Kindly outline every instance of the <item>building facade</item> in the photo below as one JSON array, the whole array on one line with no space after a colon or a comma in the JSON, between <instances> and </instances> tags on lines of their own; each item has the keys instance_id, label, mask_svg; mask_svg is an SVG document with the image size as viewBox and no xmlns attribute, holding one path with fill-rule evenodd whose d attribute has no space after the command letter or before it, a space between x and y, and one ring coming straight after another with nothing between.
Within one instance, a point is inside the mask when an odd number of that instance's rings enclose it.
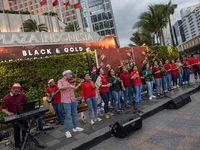
<instances>
[{"instance_id":1,"label":"building facade","mask_svg":"<svg viewBox=\"0 0 200 150\"><path fill-rule=\"evenodd\" d=\"M200 4L198 4L193 6L192 6L181 9L180 13L181 15L182 22L185 35L186 41L187 41L197 36L198 35L200 35Z\"/></svg>"},{"instance_id":2,"label":"building facade","mask_svg":"<svg viewBox=\"0 0 200 150\"><path fill-rule=\"evenodd\" d=\"M176 46L177 46L185 42L186 41L183 27L182 22L182 20L178 20L174 25L172 28L172 32L175 45Z\"/></svg>"},{"instance_id":3,"label":"building facade","mask_svg":"<svg viewBox=\"0 0 200 150\"><path fill-rule=\"evenodd\" d=\"M79 18L78 22L80 22L80 28L81 28L86 32L97 32L99 35L104 36L111 35L109 36L114 36L118 44L119 44L119 41L116 26L112 8L110 0L79 0L77 1L81 3L81 7L78 11L80 11L80 15L79 12L78 13L78 18Z\"/></svg>"}]
</instances>

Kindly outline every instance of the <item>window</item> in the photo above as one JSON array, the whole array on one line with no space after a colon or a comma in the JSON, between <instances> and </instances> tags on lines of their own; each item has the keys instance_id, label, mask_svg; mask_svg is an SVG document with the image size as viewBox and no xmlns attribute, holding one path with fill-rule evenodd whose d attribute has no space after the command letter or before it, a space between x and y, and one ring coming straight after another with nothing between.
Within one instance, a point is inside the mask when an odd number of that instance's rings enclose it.
<instances>
[{"instance_id":1,"label":"window","mask_svg":"<svg viewBox=\"0 0 200 150\"><path fill-rule=\"evenodd\" d=\"M42 8L42 12L45 12L47 10L44 8Z\"/></svg>"},{"instance_id":2,"label":"window","mask_svg":"<svg viewBox=\"0 0 200 150\"><path fill-rule=\"evenodd\" d=\"M11 6L11 10L14 10L13 6L12 8Z\"/></svg>"},{"instance_id":3,"label":"window","mask_svg":"<svg viewBox=\"0 0 200 150\"><path fill-rule=\"evenodd\" d=\"M40 10L37 10L37 14L40 13Z\"/></svg>"},{"instance_id":4,"label":"window","mask_svg":"<svg viewBox=\"0 0 200 150\"><path fill-rule=\"evenodd\" d=\"M20 4L20 8L23 8L23 4Z\"/></svg>"},{"instance_id":5,"label":"window","mask_svg":"<svg viewBox=\"0 0 200 150\"><path fill-rule=\"evenodd\" d=\"M68 10L68 6L65 6L65 10Z\"/></svg>"},{"instance_id":6,"label":"window","mask_svg":"<svg viewBox=\"0 0 200 150\"><path fill-rule=\"evenodd\" d=\"M36 8L39 8L39 4L38 5L37 3Z\"/></svg>"},{"instance_id":7,"label":"window","mask_svg":"<svg viewBox=\"0 0 200 150\"><path fill-rule=\"evenodd\" d=\"M99 26L98 23L94 25L96 31L99 30Z\"/></svg>"},{"instance_id":8,"label":"window","mask_svg":"<svg viewBox=\"0 0 200 150\"><path fill-rule=\"evenodd\" d=\"M93 18L93 22L97 22L97 16L95 15L91 18Z\"/></svg>"},{"instance_id":9,"label":"window","mask_svg":"<svg viewBox=\"0 0 200 150\"><path fill-rule=\"evenodd\" d=\"M16 11L18 8L18 6L15 6Z\"/></svg>"},{"instance_id":10,"label":"window","mask_svg":"<svg viewBox=\"0 0 200 150\"><path fill-rule=\"evenodd\" d=\"M69 14L69 12L66 12L65 15L68 16Z\"/></svg>"},{"instance_id":11,"label":"window","mask_svg":"<svg viewBox=\"0 0 200 150\"><path fill-rule=\"evenodd\" d=\"M52 7L48 6L48 10L51 10L51 8Z\"/></svg>"},{"instance_id":12,"label":"window","mask_svg":"<svg viewBox=\"0 0 200 150\"><path fill-rule=\"evenodd\" d=\"M77 21L74 21L74 24L77 24Z\"/></svg>"},{"instance_id":13,"label":"window","mask_svg":"<svg viewBox=\"0 0 200 150\"><path fill-rule=\"evenodd\" d=\"M74 5L70 5L70 8L73 9L74 7Z\"/></svg>"},{"instance_id":14,"label":"window","mask_svg":"<svg viewBox=\"0 0 200 150\"><path fill-rule=\"evenodd\" d=\"M35 0L35 3L38 3L38 0Z\"/></svg>"},{"instance_id":15,"label":"window","mask_svg":"<svg viewBox=\"0 0 200 150\"><path fill-rule=\"evenodd\" d=\"M192 40L192 45L194 45L194 40Z\"/></svg>"},{"instance_id":16,"label":"window","mask_svg":"<svg viewBox=\"0 0 200 150\"><path fill-rule=\"evenodd\" d=\"M63 12L63 9L61 8L58 9L60 10L58 11Z\"/></svg>"},{"instance_id":17,"label":"window","mask_svg":"<svg viewBox=\"0 0 200 150\"><path fill-rule=\"evenodd\" d=\"M32 11L34 9L32 5L31 8Z\"/></svg>"},{"instance_id":18,"label":"window","mask_svg":"<svg viewBox=\"0 0 200 150\"><path fill-rule=\"evenodd\" d=\"M108 21L105 21L104 23L104 27L107 28L109 28L109 24Z\"/></svg>"},{"instance_id":19,"label":"window","mask_svg":"<svg viewBox=\"0 0 200 150\"><path fill-rule=\"evenodd\" d=\"M24 12L24 9L19 10L23 12Z\"/></svg>"},{"instance_id":20,"label":"window","mask_svg":"<svg viewBox=\"0 0 200 150\"><path fill-rule=\"evenodd\" d=\"M71 13L74 14L75 14L75 10L72 10Z\"/></svg>"},{"instance_id":21,"label":"window","mask_svg":"<svg viewBox=\"0 0 200 150\"><path fill-rule=\"evenodd\" d=\"M100 21L99 26L100 30L103 29L104 29L102 21L101 23Z\"/></svg>"},{"instance_id":22,"label":"window","mask_svg":"<svg viewBox=\"0 0 200 150\"><path fill-rule=\"evenodd\" d=\"M111 35L111 31L110 30L106 30L106 35Z\"/></svg>"},{"instance_id":23,"label":"window","mask_svg":"<svg viewBox=\"0 0 200 150\"><path fill-rule=\"evenodd\" d=\"M108 12L108 18L111 19L112 19L112 15L111 12Z\"/></svg>"},{"instance_id":24,"label":"window","mask_svg":"<svg viewBox=\"0 0 200 150\"><path fill-rule=\"evenodd\" d=\"M98 16L98 21L101 21L102 19L102 17L100 13Z\"/></svg>"},{"instance_id":25,"label":"window","mask_svg":"<svg viewBox=\"0 0 200 150\"><path fill-rule=\"evenodd\" d=\"M67 17L67 21L70 21L70 17Z\"/></svg>"},{"instance_id":26,"label":"window","mask_svg":"<svg viewBox=\"0 0 200 150\"><path fill-rule=\"evenodd\" d=\"M47 1L47 5L51 4L49 3L51 2Z\"/></svg>"},{"instance_id":27,"label":"window","mask_svg":"<svg viewBox=\"0 0 200 150\"><path fill-rule=\"evenodd\" d=\"M9 6L13 6L13 3L11 2L10 1Z\"/></svg>"},{"instance_id":28,"label":"window","mask_svg":"<svg viewBox=\"0 0 200 150\"><path fill-rule=\"evenodd\" d=\"M110 27L114 27L113 20L111 20L110 23Z\"/></svg>"},{"instance_id":29,"label":"window","mask_svg":"<svg viewBox=\"0 0 200 150\"><path fill-rule=\"evenodd\" d=\"M23 3L23 0L19 0L19 3Z\"/></svg>"},{"instance_id":30,"label":"window","mask_svg":"<svg viewBox=\"0 0 200 150\"><path fill-rule=\"evenodd\" d=\"M115 35L115 29L111 29L111 33Z\"/></svg>"},{"instance_id":31,"label":"window","mask_svg":"<svg viewBox=\"0 0 200 150\"><path fill-rule=\"evenodd\" d=\"M26 1L25 6L28 6L28 2L27 3Z\"/></svg>"},{"instance_id":32,"label":"window","mask_svg":"<svg viewBox=\"0 0 200 150\"><path fill-rule=\"evenodd\" d=\"M26 11L29 11L29 8L26 8Z\"/></svg>"},{"instance_id":33,"label":"window","mask_svg":"<svg viewBox=\"0 0 200 150\"><path fill-rule=\"evenodd\" d=\"M32 1L30 1L30 5L32 5Z\"/></svg>"},{"instance_id":34,"label":"window","mask_svg":"<svg viewBox=\"0 0 200 150\"><path fill-rule=\"evenodd\" d=\"M101 35L104 36L105 36L105 32L103 31L101 31Z\"/></svg>"},{"instance_id":35,"label":"window","mask_svg":"<svg viewBox=\"0 0 200 150\"><path fill-rule=\"evenodd\" d=\"M60 13L60 16L61 18L64 17L63 13Z\"/></svg>"},{"instance_id":36,"label":"window","mask_svg":"<svg viewBox=\"0 0 200 150\"><path fill-rule=\"evenodd\" d=\"M73 17L72 15L73 20L77 19L76 18L75 14Z\"/></svg>"},{"instance_id":37,"label":"window","mask_svg":"<svg viewBox=\"0 0 200 150\"><path fill-rule=\"evenodd\" d=\"M54 13L57 13L57 10L54 10Z\"/></svg>"},{"instance_id":38,"label":"window","mask_svg":"<svg viewBox=\"0 0 200 150\"><path fill-rule=\"evenodd\" d=\"M195 40L196 45L198 42L196 37Z\"/></svg>"},{"instance_id":39,"label":"window","mask_svg":"<svg viewBox=\"0 0 200 150\"><path fill-rule=\"evenodd\" d=\"M34 11L32 11L31 14L34 15Z\"/></svg>"}]
</instances>

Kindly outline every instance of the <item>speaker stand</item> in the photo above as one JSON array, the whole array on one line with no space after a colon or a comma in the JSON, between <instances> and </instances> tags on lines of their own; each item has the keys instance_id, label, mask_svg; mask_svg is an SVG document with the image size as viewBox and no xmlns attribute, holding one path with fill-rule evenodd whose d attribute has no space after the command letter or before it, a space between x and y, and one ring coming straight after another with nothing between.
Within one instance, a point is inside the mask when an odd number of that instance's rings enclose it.
<instances>
[{"instance_id":1,"label":"speaker stand","mask_svg":"<svg viewBox=\"0 0 200 150\"><path fill-rule=\"evenodd\" d=\"M131 113L130 112L134 114L139 113L139 114L144 112L142 111L135 107L137 106L135 106L136 102L134 100L132 103L133 107L133 109L125 113L127 114Z\"/></svg>"}]
</instances>

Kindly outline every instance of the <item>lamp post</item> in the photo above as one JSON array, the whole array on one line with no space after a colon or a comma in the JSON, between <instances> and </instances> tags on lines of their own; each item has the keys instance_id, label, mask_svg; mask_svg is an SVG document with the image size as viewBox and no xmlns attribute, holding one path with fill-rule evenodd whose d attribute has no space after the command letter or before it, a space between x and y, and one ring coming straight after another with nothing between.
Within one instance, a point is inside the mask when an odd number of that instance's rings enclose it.
<instances>
[{"instance_id":1,"label":"lamp post","mask_svg":"<svg viewBox=\"0 0 200 150\"><path fill-rule=\"evenodd\" d=\"M90 52L90 47L88 47L87 49L86 47L86 52L88 63L90 74L92 70L92 62Z\"/></svg>"}]
</instances>

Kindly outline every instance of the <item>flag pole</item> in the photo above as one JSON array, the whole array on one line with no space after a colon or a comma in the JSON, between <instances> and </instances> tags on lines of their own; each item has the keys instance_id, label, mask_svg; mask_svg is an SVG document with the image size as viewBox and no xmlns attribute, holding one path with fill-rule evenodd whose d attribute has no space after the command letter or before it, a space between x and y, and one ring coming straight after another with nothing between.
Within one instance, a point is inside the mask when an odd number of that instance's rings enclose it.
<instances>
[{"instance_id":1,"label":"flag pole","mask_svg":"<svg viewBox=\"0 0 200 150\"><path fill-rule=\"evenodd\" d=\"M39 23L38 17L37 17L35 9L35 3L33 3L34 5L33 6L35 15L37 22L36 23L38 32L40 32L39 29L38 25Z\"/></svg>"},{"instance_id":2,"label":"flag pole","mask_svg":"<svg viewBox=\"0 0 200 150\"><path fill-rule=\"evenodd\" d=\"M8 32L8 26L5 15L4 5L3 0L1 0L1 2L3 6L3 12L5 24L7 32Z\"/></svg>"},{"instance_id":3,"label":"flag pole","mask_svg":"<svg viewBox=\"0 0 200 150\"><path fill-rule=\"evenodd\" d=\"M22 31L24 32L23 24L22 20L22 16L20 12L19 4L18 0L17 0L18 8L21 21L22 27Z\"/></svg>"}]
</instances>

